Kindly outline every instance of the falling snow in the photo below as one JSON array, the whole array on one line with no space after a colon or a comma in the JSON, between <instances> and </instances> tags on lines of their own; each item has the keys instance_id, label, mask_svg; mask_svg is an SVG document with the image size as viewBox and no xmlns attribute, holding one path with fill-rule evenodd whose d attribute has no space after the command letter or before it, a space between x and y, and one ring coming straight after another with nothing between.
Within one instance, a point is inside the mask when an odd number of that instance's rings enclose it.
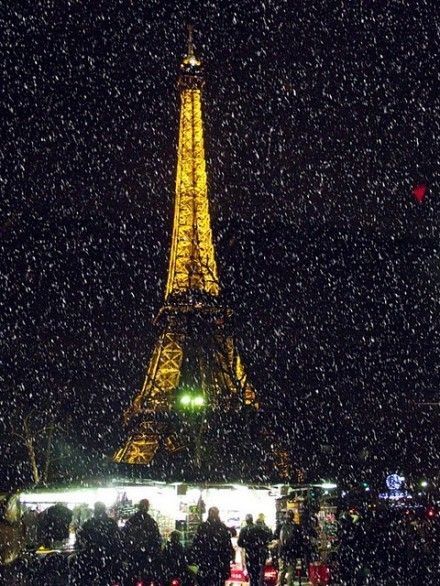
<instances>
[{"instance_id":1,"label":"falling snow","mask_svg":"<svg viewBox=\"0 0 440 586\"><path fill-rule=\"evenodd\" d=\"M434 2L330 3L240 2L225 8L224 2L184 3L172 9L166 3L113 1L107 3L49 2L10 3L3 11L4 123L1 226L2 390L0 398L1 476L6 489L35 481L26 443L15 434L28 422L39 458L50 429L53 433L53 460L48 481L111 473L108 458L122 437L122 414L140 386L157 335L152 322L163 301L171 228L178 125L177 70L185 48L185 22L194 21L196 48L205 65L204 118L212 225L225 304L234 308L235 333L248 372L277 431L287 445L294 477L314 481L331 477L348 488L365 480L378 487L388 473L397 471L415 482L423 476L438 480L439 422L440 208L438 170L438 48Z\"/></svg>"}]
</instances>

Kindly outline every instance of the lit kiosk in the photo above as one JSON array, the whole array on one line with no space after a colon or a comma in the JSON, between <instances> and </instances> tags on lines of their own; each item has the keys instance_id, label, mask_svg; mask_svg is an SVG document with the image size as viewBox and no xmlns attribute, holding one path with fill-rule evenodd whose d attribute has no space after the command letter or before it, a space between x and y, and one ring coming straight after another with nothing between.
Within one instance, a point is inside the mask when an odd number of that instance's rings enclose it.
<instances>
[{"instance_id":1,"label":"lit kiosk","mask_svg":"<svg viewBox=\"0 0 440 586\"><path fill-rule=\"evenodd\" d=\"M202 111L202 99L204 82L201 63L195 53L190 29L186 56L181 63L178 84L180 96L180 112L173 228L164 303L155 321L159 334L148 367L144 384L125 413L126 439L113 456L116 463L148 467L150 477L206 482L240 479L247 481L266 481L274 474L270 433L260 433L258 398L247 377L234 341L231 325L231 310L223 306L211 227L207 182Z\"/></svg>"}]
</instances>

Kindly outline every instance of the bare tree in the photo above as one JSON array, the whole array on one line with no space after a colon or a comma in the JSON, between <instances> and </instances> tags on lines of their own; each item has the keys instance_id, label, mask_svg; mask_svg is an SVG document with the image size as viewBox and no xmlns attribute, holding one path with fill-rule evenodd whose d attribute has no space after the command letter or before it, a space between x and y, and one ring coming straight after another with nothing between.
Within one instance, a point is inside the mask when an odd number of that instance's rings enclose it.
<instances>
[{"instance_id":1,"label":"bare tree","mask_svg":"<svg viewBox=\"0 0 440 586\"><path fill-rule=\"evenodd\" d=\"M33 480L35 484L47 483L49 479L50 467L53 460L53 445L54 433L63 429L60 424L55 423L55 418L53 414L47 415L47 421L41 422L42 416L41 412L37 413L33 408L29 413L20 417L13 427L11 434L17 437L26 449L29 461L31 467Z\"/></svg>"}]
</instances>

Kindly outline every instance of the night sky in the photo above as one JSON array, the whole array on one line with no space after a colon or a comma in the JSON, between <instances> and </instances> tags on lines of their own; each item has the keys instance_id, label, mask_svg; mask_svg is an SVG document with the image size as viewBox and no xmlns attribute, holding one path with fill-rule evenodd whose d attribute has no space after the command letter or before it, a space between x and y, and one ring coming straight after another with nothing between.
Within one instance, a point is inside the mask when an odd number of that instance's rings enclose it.
<instances>
[{"instance_id":1,"label":"night sky","mask_svg":"<svg viewBox=\"0 0 440 586\"><path fill-rule=\"evenodd\" d=\"M251 380L283 422L280 431L290 442L293 460L309 477L380 478L388 471L432 475L438 474L440 408L419 403L439 401L440 211L438 168L439 126L438 79L439 52L434 19L436 2L230 2L178 3L174 10L159 2L12 2L2 9L4 78L2 101L6 138L2 141L1 224L2 389L0 407L3 478L28 480L28 468L10 433L12 424L33 406L66 422L57 447L88 455L90 468L117 445L122 413L141 384L156 334L152 321L163 300L171 228L178 122L177 72L185 47L187 21L194 23L196 51L206 65L205 128L212 221L225 302L235 309L237 339ZM412 191L417 184L427 187L423 200L418 202Z\"/></svg>"}]
</instances>

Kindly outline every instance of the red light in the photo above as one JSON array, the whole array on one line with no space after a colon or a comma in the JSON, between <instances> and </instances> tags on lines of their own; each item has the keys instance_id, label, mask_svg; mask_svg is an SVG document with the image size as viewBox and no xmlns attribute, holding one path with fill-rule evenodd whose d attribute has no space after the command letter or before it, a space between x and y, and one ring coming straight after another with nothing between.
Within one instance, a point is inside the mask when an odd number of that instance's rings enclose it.
<instances>
[{"instance_id":1,"label":"red light","mask_svg":"<svg viewBox=\"0 0 440 586\"><path fill-rule=\"evenodd\" d=\"M422 203L423 202L426 195L427 187L425 184L418 184L413 187L412 192L413 197L415 198L418 203Z\"/></svg>"},{"instance_id":2,"label":"red light","mask_svg":"<svg viewBox=\"0 0 440 586\"><path fill-rule=\"evenodd\" d=\"M181 584L180 580L176 579L173 579L170 584L170 586L181 586Z\"/></svg>"},{"instance_id":3,"label":"red light","mask_svg":"<svg viewBox=\"0 0 440 586\"><path fill-rule=\"evenodd\" d=\"M268 586L275 586L275 585L277 581L278 573L276 569L270 566L265 568L264 573L264 583Z\"/></svg>"}]
</instances>

